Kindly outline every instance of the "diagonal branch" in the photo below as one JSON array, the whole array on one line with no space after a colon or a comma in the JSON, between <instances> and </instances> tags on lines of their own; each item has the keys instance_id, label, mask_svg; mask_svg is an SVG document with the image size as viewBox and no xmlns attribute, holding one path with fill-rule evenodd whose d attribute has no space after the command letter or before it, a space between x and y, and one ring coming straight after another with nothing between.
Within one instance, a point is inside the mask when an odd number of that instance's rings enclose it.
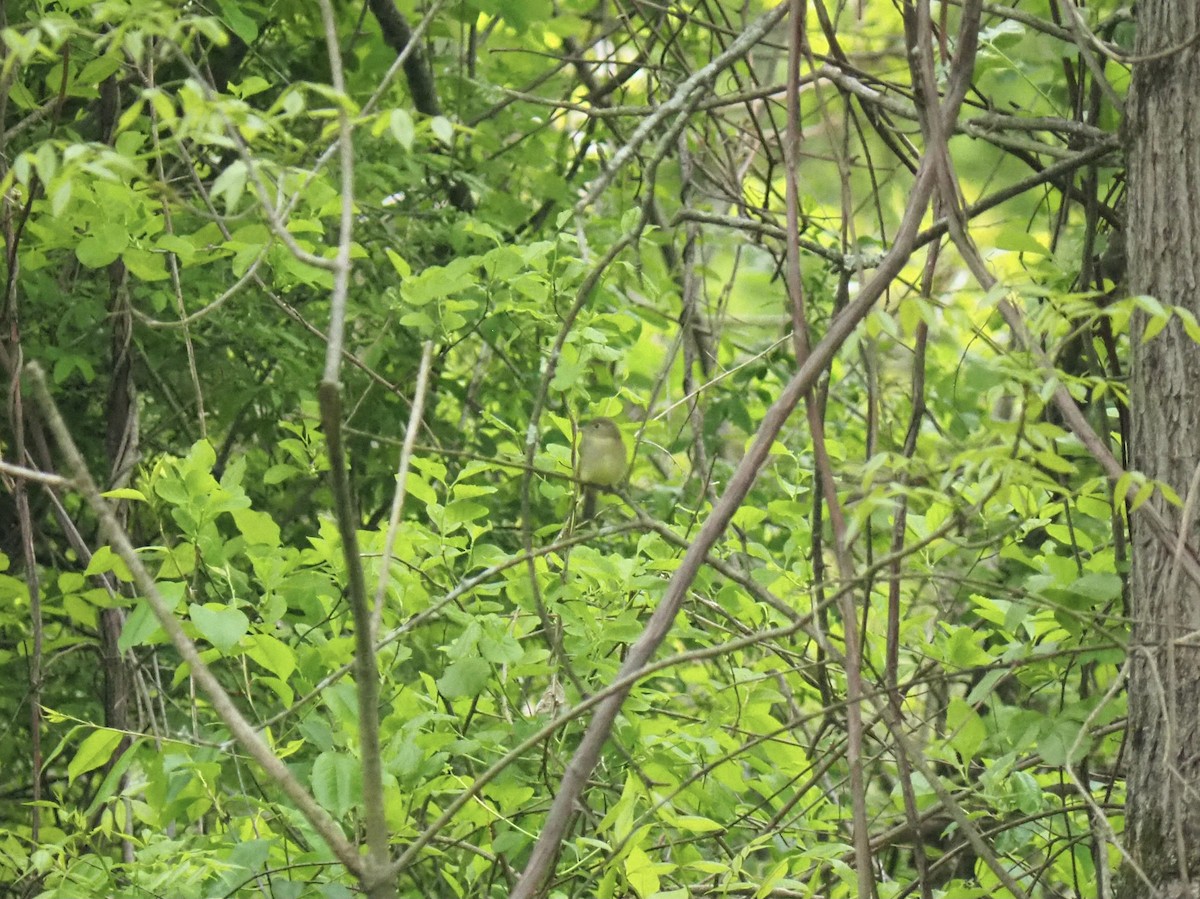
<instances>
[{"instance_id":1,"label":"diagonal branch","mask_svg":"<svg viewBox=\"0 0 1200 899\"><path fill-rule=\"evenodd\" d=\"M766 461L776 437L800 399L811 389L828 363L902 269L912 250L919 225L929 202L934 183L930 166L921 166L892 248L857 297L831 324L826 335L812 351L767 412L754 439L720 499L677 568L661 600L637 641L631 646L617 678L623 680L644 667L666 637L688 591L710 551L746 497ZM576 802L580 797L620 709L632 686L633 681L607 697L599 706L566 771L528 863L512 894L512 899L531 899L538 895L556 859Z\"/></svg>"},{"instance_id":2,"label":"diagonal branch","mask_svg":"<svg viewBox=\"0 0 1200 899\"><path fill-rule=\"evenodd\" d=\"M91 476L66 424L51 397L44 373L38 363L30 363L25 369L38 405L38 413L44 419L64 456L76 487L99 521L101 535L128 567L139 592L190 669L191 675L233 736L291 800L346 868L357 875L362 872L362 859L331 817L306 790L242 715L202 658L163 596Z\"/></svg>"}]
</instances>

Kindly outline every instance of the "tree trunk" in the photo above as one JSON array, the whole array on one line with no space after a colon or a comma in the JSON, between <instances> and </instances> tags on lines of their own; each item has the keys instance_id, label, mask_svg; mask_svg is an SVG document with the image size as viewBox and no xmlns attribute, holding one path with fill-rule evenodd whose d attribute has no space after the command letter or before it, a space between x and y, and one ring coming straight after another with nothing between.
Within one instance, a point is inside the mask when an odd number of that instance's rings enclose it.
<instances>
[{"instance_id":1,"label":"tree trunk","mask_svg":"<svg viewBox=\"0 0 1200 899\"><path fill-rule=\"evenodd\" d=\"M1130 647L1129 728L1125 757L1128 768L1128 805L1125 843L1137 867L1123 865L1118 894L1123 897L1198 895L1189 882L1200 880L1200 731L1197 686L1200 682L1200 642L1181 638L1200 629L1200 589L1172 569L1172 552L1133 517L1132 597L1135 623ZM1127 244L1130 291L1189 309L1200 318L1200 52L1193 46L1136 64L1125 126L1129 135ZM1176 321L1148 344L1141 344L1144 317L1134 323L1131 395L1133 467L1186 495L1200 460L1200 350ZM1179 45L1182 38L1200 31L1200 5L1194 0L1144 0L1139 5L1138 56L1148 56ZM1156 496L1153 501L1176 521L1180 513ZM1194 525L1187 524L1190 545L1196 546Z\"/></svg>"}]
</instances>

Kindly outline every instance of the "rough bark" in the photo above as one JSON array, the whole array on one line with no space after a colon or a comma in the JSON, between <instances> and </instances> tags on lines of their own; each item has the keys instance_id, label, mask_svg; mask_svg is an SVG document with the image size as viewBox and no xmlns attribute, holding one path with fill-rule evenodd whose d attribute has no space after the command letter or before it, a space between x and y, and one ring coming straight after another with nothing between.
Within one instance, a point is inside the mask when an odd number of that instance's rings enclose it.
<instances>
[{"instance_id":1,"label":"rough bark","mask_svg":"<svg viewBox=\"0 0 1200 899\"><path fill-rule=\"evenodd\" d=\"M1172 555L1134 517L1132 584L1134 626L1130 651L1132 664L1129 694L1127 847L1136 865L1123 865L1117 894L1125 899L1147 896L1195 896L1200 878L1200 803L1195 799L1200 782L1200 707L1196 700L1200 671L1200 642L1184 636L1200 628L1200 589L1172 571ZM1130 291L1200 312L1200 53L1194 45L1136 64L1125 128L1129 138L1127 243ZM1186 495L1200 459L1200 349L1175 322L1148 344L1141 343L1144 320L1134 324L1131 395L1133 467ZM1194 0L1144 0L1139 5L1138 55L1147 57L1180 45L1181 38L1200 32L1200 5ZM1180 514L1156 497L1153 501L1177 520ZM1194 547L1195 524L1184 524Z\"/></svg>"}]
</instances>

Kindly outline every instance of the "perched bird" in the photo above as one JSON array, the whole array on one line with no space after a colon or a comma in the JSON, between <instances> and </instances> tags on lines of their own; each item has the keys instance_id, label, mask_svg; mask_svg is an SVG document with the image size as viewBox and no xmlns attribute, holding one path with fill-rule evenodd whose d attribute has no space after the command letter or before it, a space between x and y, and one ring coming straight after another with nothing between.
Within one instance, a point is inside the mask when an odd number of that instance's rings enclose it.
<instances>
[{"instance_id":1,"label":"perched bird","mask_svg":"<svg viewBox=\"0 0 1200 899\"><path fill-rule=\"evenodd\" d=\"M618 427L611 419L603 417L588 421L582 428L576 468L576 478L584 484L584 501L582 520L586 521L594 516L596 509L597 488L613 487L624 478L628 465L625 445Z\"/></svg>"}]
</instances>

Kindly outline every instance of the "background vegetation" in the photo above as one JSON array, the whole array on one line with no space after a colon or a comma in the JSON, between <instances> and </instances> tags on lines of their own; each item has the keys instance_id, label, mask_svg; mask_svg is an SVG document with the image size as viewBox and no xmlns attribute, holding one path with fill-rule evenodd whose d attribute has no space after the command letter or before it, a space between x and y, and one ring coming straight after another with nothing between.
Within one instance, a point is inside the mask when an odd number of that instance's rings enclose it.
<instances>
[{"instance_id":1,"label":"background vegetation","mask_svg":"<svg viewBox=\"0 0 1200 899\"><path fill-rule=\"evenodd\" d=\"M1111 0L962 5L501 0L309 2L7 2L0 83L5 292L0 357L7 378L0 558L0 886L10 896L423 896L1102 896L1120 856L1129 510L1153 487L1124 466L1130 317L1140 308L1148 336L1190 314L1122 291L1120 118L1134 31L1127 6ZM616 418L633 456L628 485L590 525L573 522L573 435L593 415Z\"/></svg>"}]
</instances>

